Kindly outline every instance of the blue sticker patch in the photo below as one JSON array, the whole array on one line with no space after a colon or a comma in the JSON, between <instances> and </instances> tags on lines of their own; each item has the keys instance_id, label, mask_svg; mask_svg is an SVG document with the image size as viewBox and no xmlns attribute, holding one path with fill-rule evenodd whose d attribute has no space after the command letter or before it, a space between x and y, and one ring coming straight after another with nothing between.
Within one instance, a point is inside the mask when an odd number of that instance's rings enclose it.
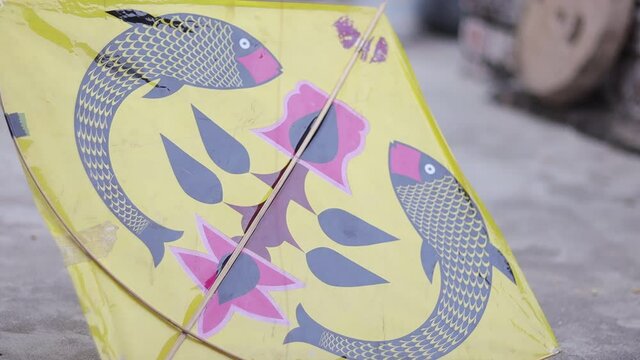
<instances>
[{"instance_id":1,"label":"blue sticker patch","mask_svg":"<svg viewBox=\"0 0 640 360\"><path fill-rule=\"evenodd\" d=\"M14 138L18 138L25 137L29 135L28 129L26 125L26 119L24 114L20 113L13 113L11 114L7 114L5 115L10 131Z\"/></svg>"}]
</instances>

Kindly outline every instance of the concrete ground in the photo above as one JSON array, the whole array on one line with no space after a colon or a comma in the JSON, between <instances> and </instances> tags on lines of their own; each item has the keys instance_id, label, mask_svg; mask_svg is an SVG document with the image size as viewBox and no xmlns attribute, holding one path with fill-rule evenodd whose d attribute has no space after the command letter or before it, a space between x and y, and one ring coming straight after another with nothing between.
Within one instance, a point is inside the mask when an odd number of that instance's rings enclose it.
<instances>
[{"instance_id":1,"label":"concrete ground","mask_svg":"<svg viewBox=\"0 0 640 360\"><path fill-rule=\"evenodd\" d=\"M459 54L455 42L434 38L407 39L408 51L431 107L461 165L503 230L559 339L564 352L555 358L566 360L591 359L640 359L640 156L625 153L583 136L566 127L494 104L489 100L484 85L469 79L461 70ZM0 287L0 359L94 359L96 354L72 287L54 243L35 208L5 127L0 125Z\"/></svg>"}]
</instances>

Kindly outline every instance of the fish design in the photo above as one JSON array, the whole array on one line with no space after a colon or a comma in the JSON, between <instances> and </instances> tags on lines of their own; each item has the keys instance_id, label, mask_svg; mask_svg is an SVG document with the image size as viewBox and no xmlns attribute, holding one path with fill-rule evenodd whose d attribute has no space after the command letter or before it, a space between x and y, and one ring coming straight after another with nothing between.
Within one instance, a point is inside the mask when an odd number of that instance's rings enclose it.
<instances>
[{"instance_id":1,"label":"fish design","mask_svg":"<svg viewBox=\"0 0 640 360\"><path fill-rule=\"evenodd\" d=\"M434 359L442 357L461 345L477 326L483 315L489 300L493 278L493 266L499 270L515 283L515 279L510 266L500 251L490 243L489 235L482 217L476 205L460 183L444 166L429 156L410 146L398 142L391 144L389 161L391 180L397 197L406 215L422 240L421 259L426 276L432 281L436 263L440 263L441 289L435 308L422 325L407 335L393 340L375 341L356 339L334 332L324 327L311 318L300 304L297 311L298 328L292 330L285 339L285 343L304 342L349 359Z\"/></svg>"},{"instance_id":2,"label":"fish design","mask_svg":"<svg viewBox=\"0 0 640 360\"><path fill-rule=\"evenodd\" d=\"M77 148L88 177L105 204L124 226L137 236L150 249L156 267L164 256L164 243L178 240L183 232L169 229L152 220L139 209L126 194L117 178L112 165L109 148L110 131L113 120L119 108L128 96L141 87L152 82L158 83L144 98L156 99L172 95L185 85L204 89L228 90L254 87L268 82L282 74L281 65L264 45L240 28L220 20L200 15L183 13L163 15L158 17L136 10L115 10L108 13L128 23L131 27L113 39L96 57L86 72L79 89L76 102L74 123Z\"/></svg>"}]
</instances>

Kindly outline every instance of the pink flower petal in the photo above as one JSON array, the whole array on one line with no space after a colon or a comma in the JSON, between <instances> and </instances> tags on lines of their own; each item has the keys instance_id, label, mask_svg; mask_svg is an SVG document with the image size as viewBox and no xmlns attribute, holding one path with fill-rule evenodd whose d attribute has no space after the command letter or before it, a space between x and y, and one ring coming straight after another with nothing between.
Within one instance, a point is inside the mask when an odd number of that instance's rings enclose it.
<instances>
[{"instance_id":1,"label":"pink flower petal","mask_svg":"<svg viewBox=\"0 0 640 360\"><path fill-rule=\"evenodd\" d=\"M175 255L185 271L198 286L204 291L205 291L211 287L215 279L218 263L212 260L205 255L197 252L179 248L171 248L174 255Z\"/></svg>"},{"instance_id":2,"label":"pink flower petal","mask_svg":"<svg viewBox=\"0 0 640 360\"><path fill-rule=\"evenodd\" d=\"M245 249L244 253L254 259L260 272L260 279L256 287L243 296L220 305L217 293L208 303L199 321L199 333L204 337L210 337L223 329L231 318L234 312L238 312L255 320L283 324L289 324L276 302L268 295L267 291L292 289L303 286L300 282L285 272L253 252ZM204 292L211 288L217 274L220 259L234 250L237 244L198 217L198 228L201 238L209 253L205 254L192 250L170 247L171 250L185 271L200 288Z\"/></svg>"},{"instance_id":3,"label":"pink flower petal","mask_svg":"<svg viewBox=\"0 0 640 360\"><path fill-rule=\"evenodd\" d=\"M199 323L200 331L199 331L202 336L206 338L211 336L221 330L231 318L233 312L231 309L231 303L218 304L218 298L216 294L207 305L201 318Z\"/></svg>"},{"instance_id":4,"label":"pink flower petal","mask_svg":"<svg viewBox=\"0 0 640 360\"><path fill-rule=\"evenodd\" d=\"M226 236L208 224L202 219L199 218L198 221L202 239L209 252L219 261L225 256L233 252L237 245L236 243L231 240Z\"/></svg>"},{"instance_id":5,"label":"pink flower petal","mask_svg":"<svg viewBox=\"0 0 640 360\"><path fill-rule=\"evenodd\" d=\"M274 322L287 322L284 316L280 311L277 305L271 298L267 296L258 289L255 289L239 298L231 302L240 309L241 309L244 314L250 317L258 320Z\"/></svg>"},{"instance_id":6,"label":"pink flower petal","mask_svg":"<svg viewBox=\"0 0 640 360\"><path fill-rule=\"evenodd\" d=\"M263 286L273 288L279 288L283 289L287 288L296 287L300 285L296 279L263 259L253 255L247 251L244 251L254 258L260 271L260 279L257 286ZM277 289L269 289L272 290L279 290Z\"/></svg>"}]
</instances>

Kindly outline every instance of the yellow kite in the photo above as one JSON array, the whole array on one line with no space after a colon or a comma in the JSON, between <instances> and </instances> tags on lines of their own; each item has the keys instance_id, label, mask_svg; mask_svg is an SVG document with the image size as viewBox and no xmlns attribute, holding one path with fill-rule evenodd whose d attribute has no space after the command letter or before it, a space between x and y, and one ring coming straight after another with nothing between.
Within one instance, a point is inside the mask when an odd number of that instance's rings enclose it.
<instances>
[{"instance_id":1,"label":"yellow kite","mask_svg":"<svg viewBox=\"0 0 640 360\"><path fill-rule=\"evenodd\" d=\"M268 2L172 0L140 1L8 0L0 9L0 90L8 124L37 203L61 249L99 353L103 359L437 359L541 359L554 353L558 343L504 238L462 174L421 95L403 49L383 13L386 3L377 8Z\"/></svg>"}]
</instances>

